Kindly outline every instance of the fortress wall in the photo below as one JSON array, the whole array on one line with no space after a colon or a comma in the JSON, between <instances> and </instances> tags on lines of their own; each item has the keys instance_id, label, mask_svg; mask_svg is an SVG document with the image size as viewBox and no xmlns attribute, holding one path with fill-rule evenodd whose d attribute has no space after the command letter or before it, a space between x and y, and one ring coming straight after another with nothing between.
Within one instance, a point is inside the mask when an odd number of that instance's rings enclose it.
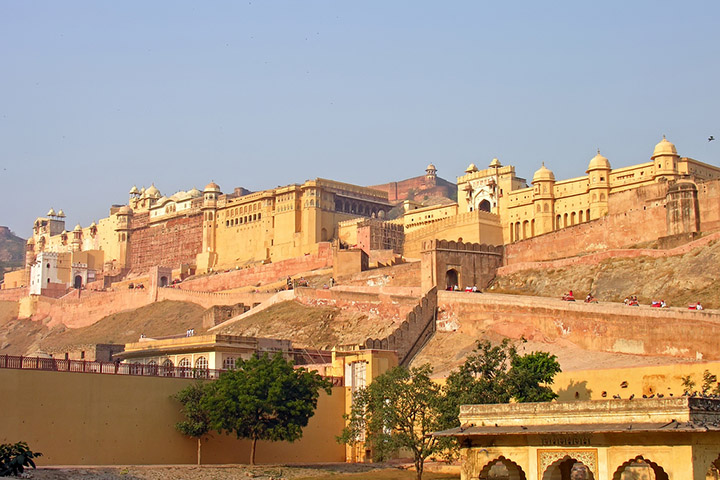
<instances>
[{"instance_id":1,"label":"fortress wall","mask_svg":"<svg viewBox=\"0 0 720 480\"><path fill-rule=\"evenodd\" d=\"M698 205L700 213L700 230L704 232L720 229L720 181L709 181L698 184Z\"/></svg>"},{"instance_id":2,"label":"fortress wall","mask_svg":"<svg viewBox=\"0 0 720 480\"><path fill-rule=\"evenodd\" d=\"M19 288L5 289L0 289L0 301L17 301L21 298L27 296L29 293L29 287L17 287Z\"/></svg>"},{"instance_id":3,"label":"fortress wall","mask_svg":"<svg viewBox=\"0 0 720 480\"><path fill-rule=\"evenodd\" d=\"M157 301L168 300L187 302L195 303L205 308L209 308L216 305L233 305L242 303L250 307L259 303L263 302L273 296L273 293L237 292L220 293L214 292L204 292L184 290L176 288L159 288L157 294Z\"/></svg>"},{"instance_id":4,"label":"fortress wall","mask_svg":"<svg viewBox=\"0 0 720 480\"><path fill-rule=\"evenodd\" d=\"M34 320L53 319L47 326L64 325L70 328L79 328L91 325L109 315L146 306L155 301L169 300L194 303L206 308L216 305L231 305L243 303L251 307L269 298L273 294L243 292L225 293L185 291L175 288L159 288L155 299L151 289L127 289L111 291L72 290L72 294L59 299L34 296L22 299L19 317L30 317Z\"/></svg>"},{"instance_id":5,"label":"fortress wall","mask_svg":"<svg viewBox=\"0 0 720 480\"><path fill-rule=\"evenodd\" d=\"M676 308L660 309L646 306L630 307L620 304L605 303L588 305L581 302L565 302L537 297L493 294L478 294L439 291L438 296L438 329L451 328L477 337L490 332L517 339L522 338L550 342L561 339L570 341L585 350L644 355L665 356L690 359L720 360L716 339L720 333L720 314L713 311L693 311Z\"/></svg>"},{"instance_id":6,"label":"fortress wall","mask_svg":"<svg viewBox=\"0 0 720 480\"><path fill-rule=\"evenodd\" d=\"M665 207L649 207L645 210L632 210L616 214L612 214L594 221L577 225L528 239L505 245L505 265L512 265L517 263L552 260L611 249L618 249L640 243L652 241L666 235Z\"/></svg>"},{"instance_id":7,"label":"fortress wall","mask_svg":"<svg viewBox=\"0 0 720 480\"><path fill-rule=\"evenodd\" d=\"M421 284L421 263L419 261L400 264L390 267L383 267L362 272L336 280L342 285L377 287L385 286L400 287L415 287Z\"/></svg>"},{"instance_id":8,"label":"fortress wall","mask_svg":"<svg viewBox=\"0 0 720 480\"><path fill-rule=\"evenodd\" d=\"M180 404L170 397L190 385L192 380L156 377L121 376L97 374L0 369L0 382L4 387L4 395L0 395L0 409L4 414L3 427L0 433L0 443L26 441L34 451L43 452L38 465L130 465L195 464L197 459L197 441L177 433L174 424L182 420ZM346 387L334 387L330 396L321 391L316 412L303 432L303 438L295 442L257 442L256 463L345 462L345 446L334 441L344 426ZM234 435L213 433L202 445L203 464L249 463L250 442L236 439Z\"/></svg>"},{"instance_id":9,"label":"fortress wall","mask_svg":"<svg viewBox=\"0 0 720 480\"><path fill-rule=\"evenodd\" d=\"M699 239L674 248L665 250L651 249L620 249L604 251L581 256L541 262L531 262L517 263L500 267L497 272L498 276L509 275L525 270L538 269L554 269L563 268L576 265L594 265L607 259L616 258L634 258L646 256L647 257L658 258L682 255L708 244L708 243L720 240L720 232L715 232Z\"/></svg>"},{"instance_id":10,"label":"fortress wall","mask_svg":"<svg viewBox=\"0 0 720 480\"><path fill-rule=\"evenodd\" d=\"M154 266L160 265L177 268L184 263L195 264L196 256L202 249L202 215L198 213L187 217L179 217L171 219L161 224L149 226L147 214L139 214L133 217L132 221L133 229L130 234L128 253L130 267L132 272L145 272Z\"/></svg>"},{"instance_id":11,"label":"fortress wall","mask_svg":"<svg viewBox=\"0 0 720 480\"><path fill-rule=\"evenodd\" d=\"M319 244L318 254L312 254L265 265L261 265L249 268L208 275L197 278L190 279L178 285L181 290L188 290L214 292L246 286L251 286L260 283L270 283L285 280L287 276L332 266L332 249L329 243L324 242Z\"/></svg>"},{"instance_id":12,"label":"fortress wall","mask_svg":"<svg viewBox=\"0 0 720 480\"><path fill-rule=\"evenodd\" d=\"M295 290L297 300L308 306L335 306L342 309L364 313L371 318L381 317L385 320L391 320L399 324L418 303L418 298L399 295L328 289L299 288Z\"/></svg>"},{"instance_id":13,"label":"fortress wall","mask_svg":"<svg viewBox=\"0 0 720 480\"><path fill-rule=\"evenodd\" d=\"M368 338L365 342L364 347L369 349L396 350L398 355L399 364L407 366L413 358L427 342L436 330L437 292L437 287L432 287L405 317L405 319L391 334L384 338Z\"/></svg>"}]
</instances>

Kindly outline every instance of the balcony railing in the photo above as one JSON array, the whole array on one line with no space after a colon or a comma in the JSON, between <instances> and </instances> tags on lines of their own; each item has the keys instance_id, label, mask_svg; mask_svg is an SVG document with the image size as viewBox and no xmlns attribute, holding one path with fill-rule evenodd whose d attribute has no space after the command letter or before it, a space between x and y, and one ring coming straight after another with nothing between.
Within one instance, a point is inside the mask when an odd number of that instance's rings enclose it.
<instances>
[{"instance_id":1,"label":"balcony railing","mask_svg":"<svg viewBox=\"0 0 720 480\"><path fill-rule=\"evenodd\" d=\"M193 379L216 379L227 370L219 369L209 369L158 365L154 364L123 363L92 361L4 355L0 355L0 368L66 372L159 377ZM344 377L324 377L332 381L332 386L344 386Z\"/></svg>"}]
</instances>

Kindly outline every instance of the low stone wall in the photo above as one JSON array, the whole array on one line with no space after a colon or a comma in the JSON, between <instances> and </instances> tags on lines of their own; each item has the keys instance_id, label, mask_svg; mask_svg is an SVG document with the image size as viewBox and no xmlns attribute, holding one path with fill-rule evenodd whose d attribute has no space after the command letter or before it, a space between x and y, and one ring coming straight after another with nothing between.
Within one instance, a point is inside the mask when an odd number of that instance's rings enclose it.
<instances>
[{"instance_id":1,"label":"low stone wall","mask_svg":"<svg viewBox=\"0 0 720 480\"><path fill-rule=\"evenodd\" d=\"M418 298L403 295L387 294L378 291L370 292L342 289L323 289L299 288L294 291L296 299L307 306L323 306L330 305L367 314L370 319L380 317L385 321L399 323L417 306Z\"/></svg>"},{"instance_id":2,"label":"low stone wall","mask_svg":"<svg viewBox=\"0 0 720 480\"><path fill-rule=\"evenodd\" d=\"M720 360L720 352L717 348L717 339L720 334L720 313L711 310L693 311L676 308L662 309L647 306L633 307L611 303L589 304L526 296L491 294L480 294L440 291L438 295L438 330L461 330L479 338L484 334L490 332L511 338L552 342L560 339L568 340L584 350L642 355L665 356L689 359Z\"/></svg>"}]
</instances>

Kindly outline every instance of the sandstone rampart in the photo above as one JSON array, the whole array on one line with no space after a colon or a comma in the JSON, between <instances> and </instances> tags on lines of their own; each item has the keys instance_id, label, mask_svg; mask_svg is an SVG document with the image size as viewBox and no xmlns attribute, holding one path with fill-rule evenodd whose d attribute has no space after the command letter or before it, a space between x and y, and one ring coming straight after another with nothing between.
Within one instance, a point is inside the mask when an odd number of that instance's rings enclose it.
<instances>
[{"instance_id":1,"label":"sandstone rampart","mask_svg":"<svg viewBox=\"0 0 720 480\"><path fill-rule=\"evenodd\" d=\"M548 342L567 340L585 350L629 354L663 356L691 359L719 360L720 356L716 340L720 334L720 314L715 311L693 311L676 308L662 309L645 306L633 307L613 303L589 304L582 302L565 302L553 299L524 296L440 291L438 295L438 330L459 330L479 338L489 332L516 339L523 338Z\"/></svg>"},{"instance_id":2,"label":"sandstone rampart","mask_svg":"<svg viewBox=\"0 0 720 480\"><path fill-rule=\"evenodd\" d=\"M524 270L543 269L556 269L579 265L594 265L608 259L617 258L636 258L645 256L655 258L661 258L682 255L687 253L693 250L707 245L720 239L720 232L714 232L699 239L674 248L664 250L654 249L616 249L593 253L581 256L544 261L515 263L510 265L505 265L497 269L497 276L510 275Z\"/></svg>"},{"instance_id":3,"label":"sandstone rampart","mask_svg":"<svg viewBox=\"0 0 720 480\"><path fill-rule=\"evenodd\" d=\"M198 212L192 215L176 217L160 224L149 226L148 213L136 214L132 219L133 228L130 238L128 251L129 263L132 272L142 273L157 265L164 265L176 268L185 263L195 263L196 255L202 250L202 215Z\"/></svg>"},{"instance_id":4,"label":"sandstone rampart","mask_svg":"<svg viewBox=\"0 0 720 480\"><path fill-rule=\"evenodd\" d=\"M394 332L382 339L374 338L368 338L363 346L369 349L392 350L397 351L399 364L407 366L413 358L427 342L436 330L437 292L437 288L431 288L420 300L413 310L406 315L405 319Z\"/></svg>"},{"instance_id":5,"label":"sandstone rampart","mask_svg":"<svg viewBox=\"0 0 720 480\"><path fill-rule=\"evenodd\" d=\"M5 289L0 289L0 301L17 301L21 298L27 296L29 293L29 287L17 287L19 288Z\"/></svg>"},{"instance_id":6,"label":"sandstone rampart","mask_svg":"<svg viewBox=\"0 0 720 480\"><path fill-rule=\"evenodd\" d=\"M177 286L183 290L190 290L216 292L241 287L274 282L283 280L288 276L332 266L332 249L329 243L320 243L318 254L312 254L282 261L238 270L233 270L186 280Z\"/></svg>"}]
</instances>

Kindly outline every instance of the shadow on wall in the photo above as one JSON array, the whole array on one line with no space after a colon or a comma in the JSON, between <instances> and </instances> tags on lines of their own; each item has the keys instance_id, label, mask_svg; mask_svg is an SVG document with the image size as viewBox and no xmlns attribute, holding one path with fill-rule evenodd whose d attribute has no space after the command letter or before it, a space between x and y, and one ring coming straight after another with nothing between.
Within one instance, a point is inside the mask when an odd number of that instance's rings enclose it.
<instances>
[{"instance_id":1,"label":"shadow on wall","mask_svg":"<svg viewBox=\"0 0 720 480\"><path fill-rule=\"evenodd\" d=\"M587 381L576 382L572 379L567 387L556 390L558 396L557 400L562 402L591 400L592 391L587 386Z\"/></svg>"}]
</instances>

